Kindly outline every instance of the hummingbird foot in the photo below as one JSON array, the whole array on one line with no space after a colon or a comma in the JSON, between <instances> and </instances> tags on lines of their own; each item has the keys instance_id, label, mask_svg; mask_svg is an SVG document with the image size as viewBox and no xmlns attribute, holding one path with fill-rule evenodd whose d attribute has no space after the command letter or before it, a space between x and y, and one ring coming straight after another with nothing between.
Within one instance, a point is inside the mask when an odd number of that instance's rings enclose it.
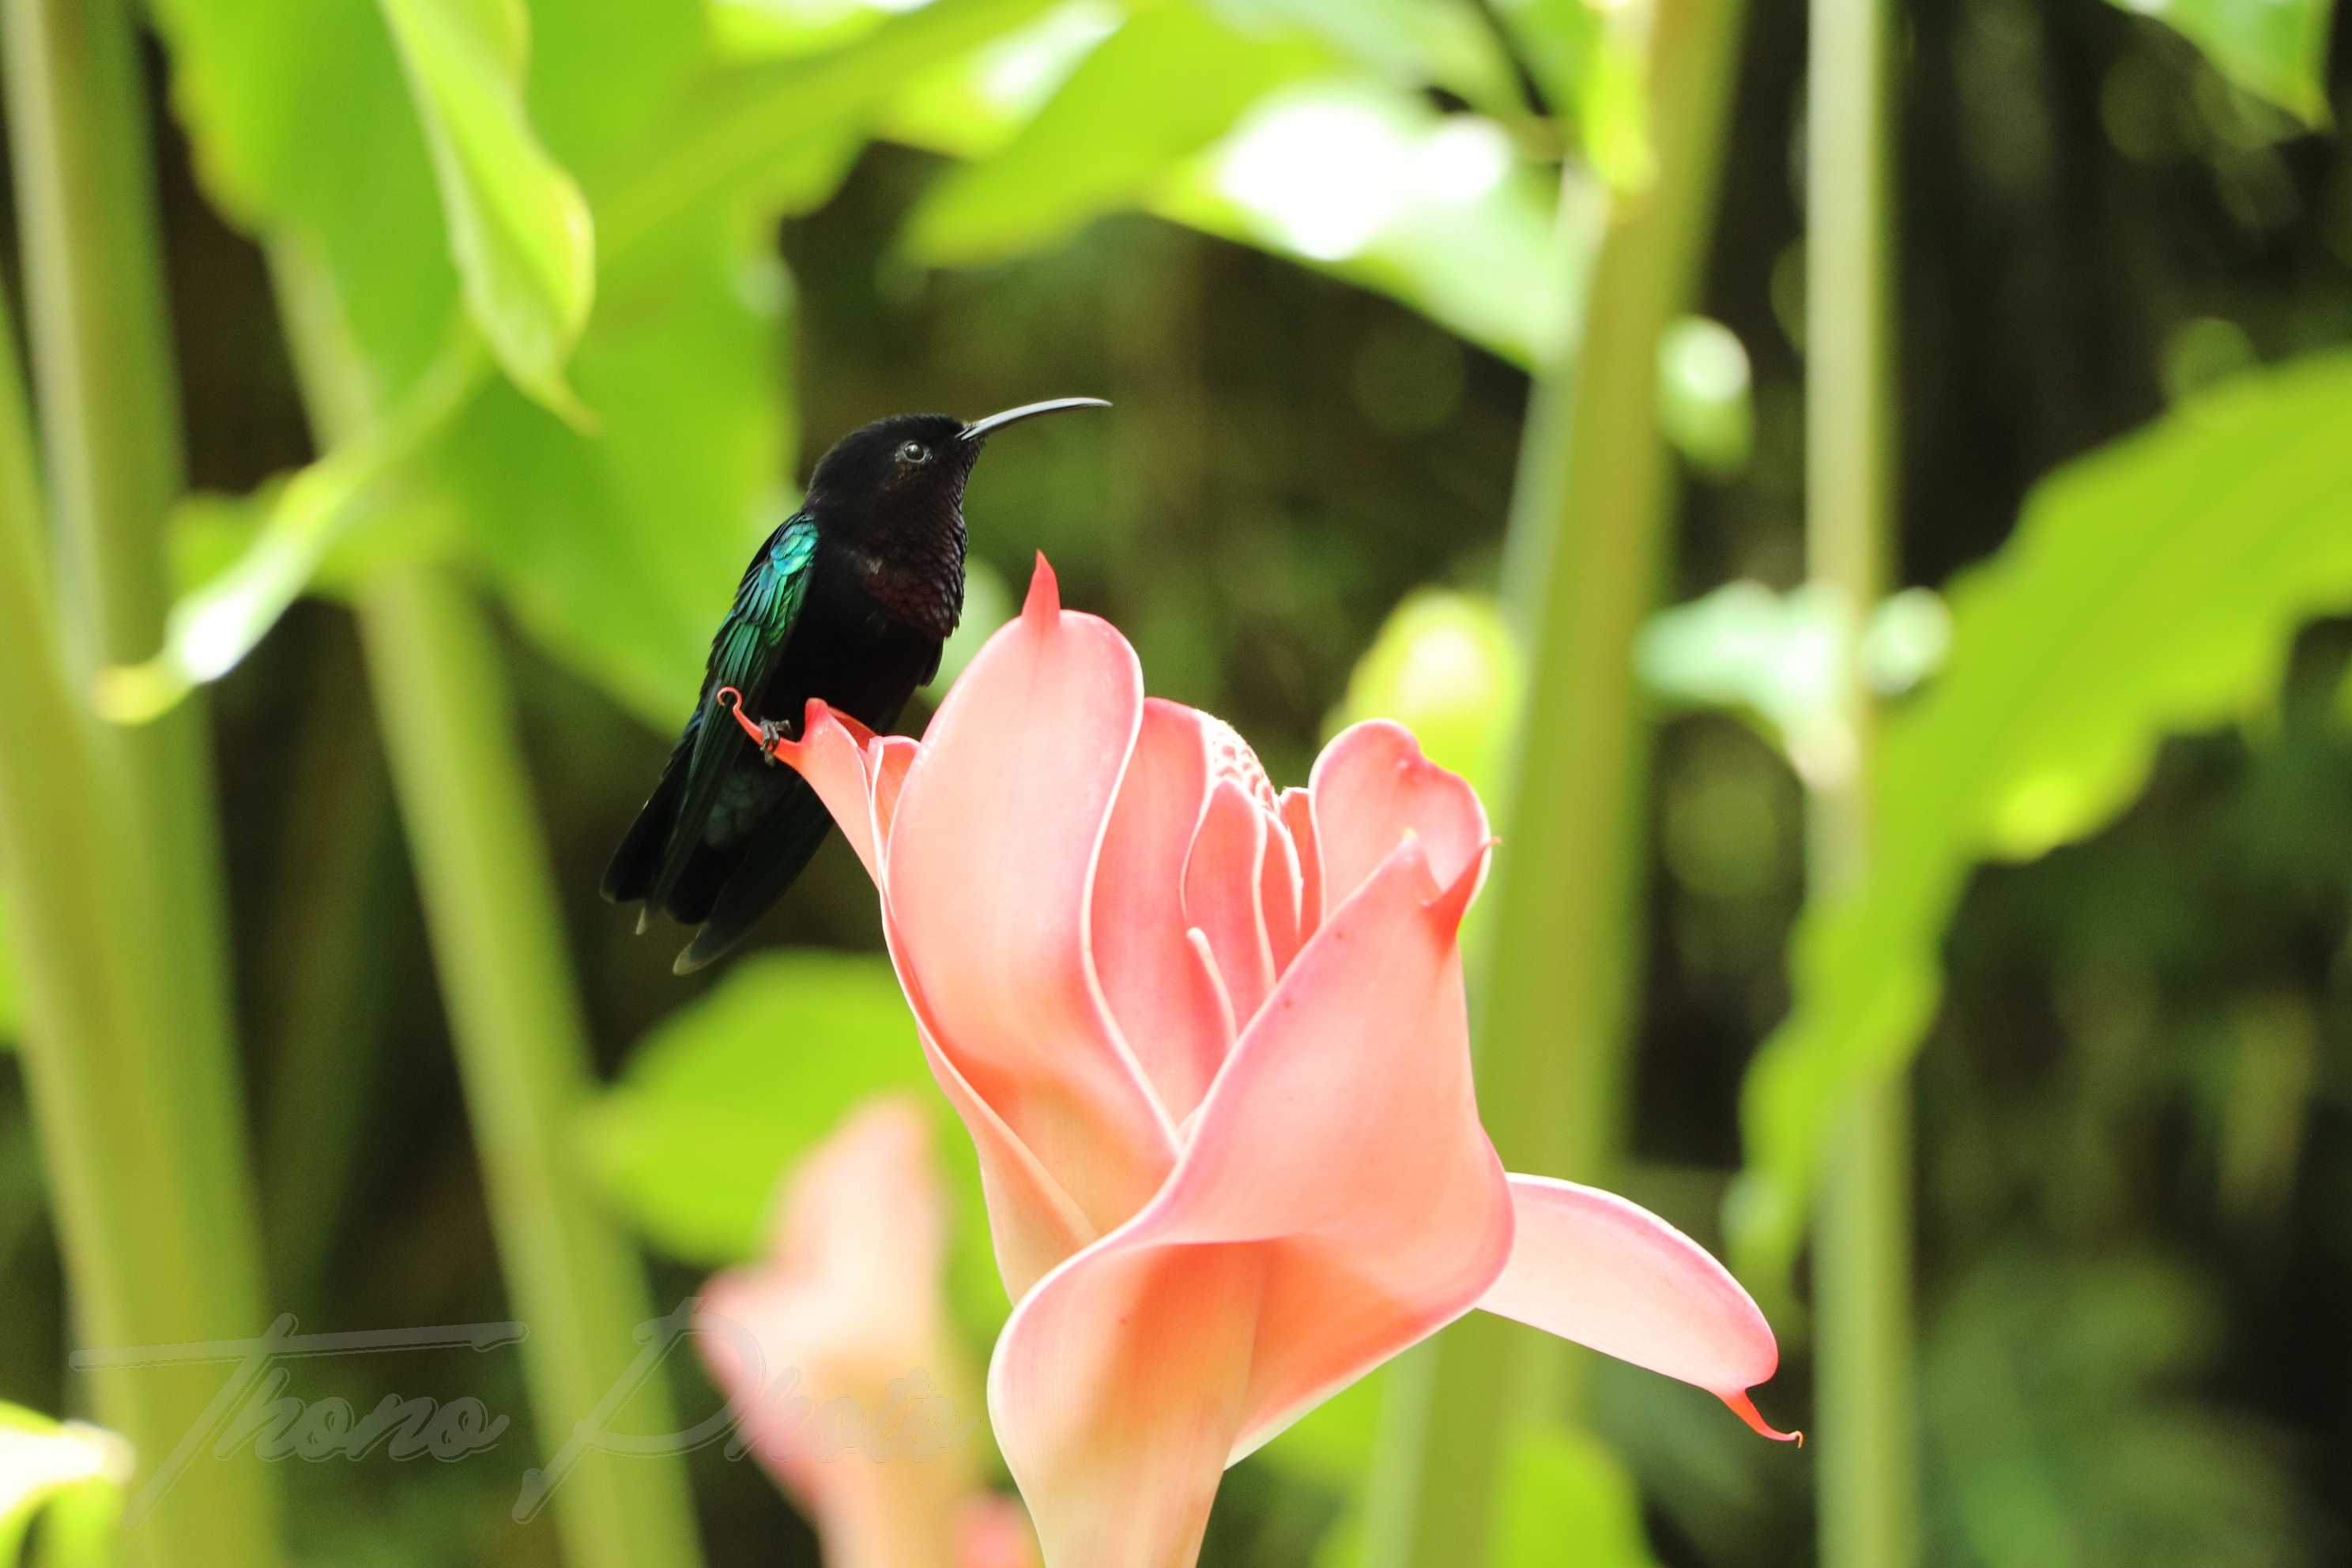
<instances>
[{"instance_id":1,"label":"hummingbird foot","mask_svg":"<svg viewBox=\"0 0 2352 1568\"><path fill-rule=\"evenodd\" d=\"M763 756L770 766L782 765L777 751L782 742L791 738L786 725L775 720L765 720L759 723L759 740Z\"/></svg>"}]
</instances>

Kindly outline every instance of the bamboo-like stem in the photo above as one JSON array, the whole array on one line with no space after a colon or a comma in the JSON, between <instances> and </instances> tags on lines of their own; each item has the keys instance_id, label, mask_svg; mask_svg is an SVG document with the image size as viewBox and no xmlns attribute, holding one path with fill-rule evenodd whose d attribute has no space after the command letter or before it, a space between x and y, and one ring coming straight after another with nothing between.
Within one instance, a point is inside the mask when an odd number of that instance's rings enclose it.
<instances>
[{"instance_id":1,"label":"bamboo-like stem","mask_svg":"<svg viewBox=\"0 0 2352 1568\"><path fill-rule=\"evenodd\" d=\"M98 726L73 693L43 538L42 510L12 327L0 307L0 849L24 999L23 1056L69 1279L77 1335L87 1346L117 1348L252 1336L261 1321L241 1166L222 1163L217 1149L234 1143L233 1130L198 1129L164 1058L184 1047L177 999L154 980L154 927L126 837L116 829L130 794L106 770ZM249 1456L224 1461L200 1452L154 1499L140 1497L124 1546L131 1561L156 1568L240 1568L281 1561L268 1477ZM88 1373L98 1417L133 1444L142 1492L184 1440L204 1435L222 1413L209 1409L226 1378L217 1365L99 1366Z\"/></svg>"},{"instance_id":2,"label":"bamboo-like stem","mask_svg":"<svg viewBox=\"0 0 2352 1568\"><path fill-rule=\"evenodd\" d=\"M1529 679L1497 825L1503 843L1487 898L1489 944L1473 1001L1480 1093L1487 1128L1510 1168L1590 1181L1604 1177L1620 1147L1631 1044L1648 757L1647 717L1633 668L1633 639L1660 591L1671 486L1655 412L1657 343L1666 325L1688 306L1714 209L1722 128L1736 73L1742 0L1657 0L1650 53L1657 180L1615 201L1580 315L1583 333L1572 359L1541 378L1528 416L1509 531L1510 612L1528 657ZM1370 1562L1381 1568L1483 1561L1507 1447L1525 1419L1573 1406L1573 1367L1556 1342L1498 1321L1474 1316L1400 1368L1370 1500Z\"/></svg>"},{"instance_id":3,"label":"bamboo-like stem","mask_svg":"<svg viewBox=\"0 0 2352 1568\"><path fill-rule=\"evenodd\" d=\"M640 1261L627 1239L603 1214L573 1157L572 1132L594 1081L587 1030L572 977L550 860L517 739L516 715L488 616L443 568L417 565L381 576L359 597L362 637L395 795L414 857L510 1296L531 1334L522 1346L544 1462L581 1439L592 1439L549 1495L569 1563L583 1568L698 1568L701 1554L683 1463L676 1453L606 1451L593 1438L677 1430L661 1372L638 1378L639 1329L655 1321ZM377 390L339 331L331 286L290 247L271 252L284 321L313 422L323 443L352 438L373 414Z\"/></svg>"},{"instance_id":4,"label":"bamboo-like stem","mask_svg":"<svg viewBox=\"0 0 2352 1568\"><path fill-rule=\"evenodd\" d=\"M227 981L226 916L201 708L136 737L89 723L82 695L100 663L154 647L167 595L163 526L182 483L175 384L161 280L146 102L131 15L121 0L6 0L4 20L9 121L56 545L46 549L12 342L8 351L8 495L9 649L5 657L11 868L33 1008L26 1061L59 1213L79 1337L97 1348L254 1335L265 1327ZM199 1456L157 1499L133 1498L129 1542L135 1556L174 1563L270 1563L278 1557L271 1490L255 1461ZM217 1369L95 1368L91 1379L100 1416L130 1437L151 1480L182 1440L199 1434Z\"/></svg>"},{"instance_id":5,"label":"bamboo-like stem","mask_svg":"<svg viewBox=\"0 0 2352 1568\"><path fill-rule=\"evenodd\" d=\"M1830 595L1843 626L1839 688L1845 745L1809 779L1809 876L1811 897L1833 897L1863 874L1870 844L1873 706L1855 655L1864 617L1886 590L1892 534L1894 476L1890 180L1894 140L1889 113L1893 16L1891 0L1811 0L1807 140L1807 544L1812 582ZM1910 1237L1911 1185L1907 1081L1876 1088L1853 1112L1825 1170L1817 1217L1816 1277L1822 1539L1824 1568L1906 1568L1918 1558Z\"/></svg>"}]
</instances>

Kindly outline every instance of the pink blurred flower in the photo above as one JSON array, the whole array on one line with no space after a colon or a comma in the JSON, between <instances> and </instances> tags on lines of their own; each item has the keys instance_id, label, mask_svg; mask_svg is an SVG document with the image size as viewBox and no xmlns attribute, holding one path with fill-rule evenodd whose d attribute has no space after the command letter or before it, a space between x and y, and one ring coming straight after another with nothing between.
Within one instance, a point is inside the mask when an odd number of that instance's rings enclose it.
<instances>
[{"instance_id":1,"label":"pink blurred flower","mask_svg":"<svg viewBox=\"0 0 2352 1568\"><path fill-rule=\"evenodd\" d=\"M1025 1519L1012 1500L988 1494L979 1480L987 1447L976 1418L975 1381L945 1313L946 1208L921 1110L902 1096L884 1096L852 1116L785 1181L772 1251L761 1264L717 1276L705 1289L696 1317L697 1342L754 1453L815 1524L828 1568L1031 1568L1035 1556Z\"/></svg>"},{"instance_id":2,"label":"pink blurred flower","mask_svg":"<svg viewBox=\"0 0 2352 1568\"><path fill-rule=\"evenodd\" d=\"M1607 1192L1502 1170L1476 1115L1457 932L1493 842L1476 795L1392 723L1360 723L1328 744L1306 787L1276 792L1242 738L1216 717L1145 695L1135 653L1107 622L1064 610L1042 557L1023 614L992 638L949 694L922 741L879 736L813 701L799 740L774 748L816 788L880 889L887 936L930 1066L978 1146L1000 1269L1017 1305L997 1344L987 1386L996 1433L1055 1568L1192 1563L1222 1471L1338 1389L1475 1307L1496 1311L1709 1390L1769 1436L1746 1392L1776 1370L1776 1342L1751 1299L1718 1263L1664 1221Z\"/></svg>"}]
</instances>

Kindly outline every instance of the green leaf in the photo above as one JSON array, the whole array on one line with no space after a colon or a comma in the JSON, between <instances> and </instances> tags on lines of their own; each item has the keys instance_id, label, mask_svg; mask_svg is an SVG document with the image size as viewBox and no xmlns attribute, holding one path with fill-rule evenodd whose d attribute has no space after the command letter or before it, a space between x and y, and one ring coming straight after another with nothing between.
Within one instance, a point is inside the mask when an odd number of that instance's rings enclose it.
<instances>
[{"instance_id":1,"label":"green leaf","mask_svg":"<svg viewBox=\"0 0 2352 1568\"><path fill-rule=\"evenodd\" d=\"M520 0L381 0L426 132L467 309L508 374L541 403L577 422L586 416L565 383L564 363L588 317L593 288L594 243L589 208L571 177L548 155L531 129L523 100L529 21Z\"/></svg>"},{"instance_id":2,"label":"green leaf","mask_svg":"<svg viewBox=\"0 0 2352 1568\"><path fill-rule=\"evenodd\" d=\"M2306 126L2316 128L2327 123L2326 69L2333 0L2116 0L2123 9L2163 21L2196 45L2221 75L2242 89L2297 116Z\"/></svg>"},{"instance_id":3,"label":"green leaf","mask_svg":"<svg viewBox=\"0 0 2352 1568\"><path fill-rule=\"evenodd\" d=\"M663 1021L638 1048L618 1082L585 1113L581 1131L589 1169L600 1187L656 1247L698 1266L734 1265L763 1253L778 1178L864 1100L896 1089L913 1093L932 1111L954 1211L950 1282L961 1317L975 1331L992 1333L1008 1309L992 1261L976 1160L967 1137L929 1077L905 1001L887 959L806 951L757 957L737 964L719 986Z\"/></svg>"},{"instance_id":4,"label":"green leaf","mask_svg":"<svg viewBox=\"0 0 2352 1568\"><path fill-rule=\"evenodd\" d=\"M1228 0L1229 6L1244 14L1282 20L1312 31L1357 64L1404 88L1441 87L1483 112L1513 119L1528 113L1509 55L1475 5L1463 0Z\"/></svg>"},{"instance_id":5,"label":"green leaf","mask_svg":"<svg viewBox=\"0 0 2352 1568\"><path fill-rule=\"evenodd\" d=\"M46 1508L73 1507L79 1526L70 1532L77 1551L61 1556L53 1548L48 1558L64 1568L99 1568L113 1538L112 1521L120 1514L132 1462L127 1445L115 1434L79 1421L61 1423L20 1406L0 1402L0 1563L15 1563L36 1516Z\"/></svg>"},{"instance_id":6,"label":"green leaf","mask_svg":"<svg viewBox=\"0 0 2352 1568\"><path fill-rule=\"evenodd\" d=\"M1496 604L1490 596L1425 588L1408 595L1391 613L1351 673L1341 703L1326 723L1330 731L1366 719L1391 719L1413 731L1428 757L1467 779L1486 801L1493 802L1524 679L1521 660Z\"/></svg>"},{"instance_id":7,"label":"green leaf","mask_svg":"<svg viewBox=\"0 0 2352 1568\"><path fill-rule=\"evenodd\" d=\"M458 290L428 154L382 16L371 0L153 0L152 13L168 46L173 102L194 145L194 166L209 195L236 222L305 252L337 279L339 325L362 347L375 380L377 401L388 405L444 348Z\"/></svg>"},{"instance_id":8,"label":"green leaf","mask_svg":"<svg viewBox=\"0 0 2352 1568\"><path fill-rule=\"evenodd\" d=\"M440 453L436 467L467 526L465 537L528 633L658 729L677 725L697 686L710 637L750 552L788 508L780 309L785 291L775 270L732 259L718 243L591 331L574 359L575 381L599 418L596 433L584 435L503 387L488 391Z\"/></svg>"},{"instance_id":9,"label":"green leaf","mask_svg":"<svg viewBox=\"0 0 2352 1568\"><path fill-rule=\"evenodd\" d=\"M166 620L163 648L151 661L101 670L94 700L100 713L118 723L146 723L167 710L197 685L217 679L235 667L309 586L331 551L365 516L393 501L418 455L448 426L480 384L480 354L469 335L406 395L400 408L373 429L266 490L255 507L259 524L236 555L174 603ZM210 501L203 515L217 522L220 502Z\"/></svg>"},{"instance_id":10,"label":"green leaf","mask_svg":"<svg viewBox=\"0 0 2352 1568\"><path fill-rule=\"evenodd\" d=\"M1808 778L1839 767L1845 744L1835 696L1839 630L1832 599L1808 585L1782 595L1754 582L1739 581L1654 616L1642 631L1634 654L1644 686L1670 701L1693 707L1732 709L1749 714ZM1888 696L1908 690L1940 667L1949 647L1949 615L1938 595L1913 588L1879 605L1864 631L1860 657L1866 678L1875 691Z\"/></svg>"},{"instance_id":11,"label":"green leaf","mask_svg":"<svg viewBox=\"0 0 2352 1568\"><path fill-rule=\"evenodd\" d=\"M2014 540L1951 592L1952 650L1948 672L1882 730L1865 874L1849 892L1808 909L1793 945L1794 1010L1756 1058L1744 1090L1743 1117L1750 1163L1730 1205L1734 1246L1756 1278L1777 1277L1793 1259L1822 1142L1861 1091L1903 1069L1937 1005L1940 941L1971 869L1980 859L2026 859L2095 830L2133 799L2167 733L2228 723L2272 700L2295 630L2311 617L2352 607L2352 491L2343 483L2343 454L2352 450L2352 355L2331 353L2240 379L2051 477L2031 494Z\"/></svg>"},{"instance_id":12,"label":"green leaf","mask_svg":"<svg viewBox=\"0 0 2352 1568\"><path fill-rule=\"evenodd\" d=\"M1152 209L1176 221L1284 256L1398 300L1468 340L1527 366L1547 362L1569 329L1564 301L1581 295L1570 261L1588 254L1586 245L1565 250L1554 175L1519 155L1502 128L1478 116L1442 114L1412 97L1366 81L1296 88L1258 105L1234 132L1152 203ZM1597 210L1589 204L1569 216L1580 241L1597 231Z\"/></svg>"},{"instance_id":13,"label":"green leaf","mask_svg":"<svg viewBox=\"0 0 2352 1568\"><path fill-rule=\"evenodd\" d=\"M1721 323L1704 317L1685 317L1673 323L1659 343L1659 424L1671 445L1695 468L1714 479L1732 478L1746 467L1752 447L1754 425L1750 369L1745 348L1736 334Z\"/></svg>"},{"instance_id":14,"label":"green leaf","mask_svg":"<svg viewBox=\"0 0 2352 1568\"><path fill-rule=\"evenodd\" d=\"M1330 68L1329 53L1295 28L1244 28L1184 0L1174 0L1132 18L1084 58L1007 147L994 156L954 170L931 185L909 217L901 246L911 258L929 265L968 265L994 261L1061 240L1089 219L1138 201L1184 160L1223 135L1249 106L1274 88Z\"/></svg>"}]
</instances>

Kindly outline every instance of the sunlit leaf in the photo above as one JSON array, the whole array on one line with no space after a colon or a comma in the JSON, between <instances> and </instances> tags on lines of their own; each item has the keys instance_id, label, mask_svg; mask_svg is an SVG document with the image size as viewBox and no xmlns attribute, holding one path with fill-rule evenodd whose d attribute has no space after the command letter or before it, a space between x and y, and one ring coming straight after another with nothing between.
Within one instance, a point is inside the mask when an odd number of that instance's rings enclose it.
<instances>
[{"instance_id":1,"label":"sunlit leaf","mask_svg":"<svg viewBox=\"0 0 2352 1568\"><path fill-rule=\"evenodd\" d=\"M197 685L217 679L237 664L305 590L335 544L372 509L387 504L404 482L414 482L411 466L467 405L480 384L480 354L469 341L455 346L440 366L409 391L391 417L263 493L258 528L236 557L173 605L167 618L163 647L152 660L102 670L95 697L100 712L118 722L140 724L161 715Z\"/></svg>"},{"instance_id":2,"label":"sunlit leaf","mask_svg":"<svg viewBox=\"0 0 2352 1568\"><path fill-rule=\"evenodd\" d=\"M1467 778L1488 802L1494 802L1510 726L1516 717L1523 679L1522 664L1496 603L1489 596L1424 588L1408 596L1391 613L1350 675L1345 695L1326 727L1331 731L1365 719L1388 718L1412 729L1430 758Z\"/></svg>"},{"instance_id":3,"label":"sunlit leaf","mask_svg":"<svg viewBox=\"0 0 2352 1568\"><path fill-rule=\"evenodd\" d=\"M591 1171L601 1190L663 1251L701 1266L747 1261L764 1248L778 1176L835 1127L847 1110L878 1092L904 1089L933 1111L942 1167L953 1193L955 1245L950 1274L960 1310L975 1328L992 1329L1007 1308L994 1268L975 1160L968 1139L929 1078L904 999L887 961L877 956L801 952L744 960L712 992L667 1017L640 1046L617 1082L586 1112L581 1131Z\"/></svg>"},{"instance_id":4,"label":"sunlit leaf","mask_svg":"<svg viewBox=\"0 0 2352 1568\"><path fill-rule=\"evenodd\" d=\"M2292 113L2312 127L2327 121L2326 69L2333 0L2115 0L2124 9L2163 21L2194 43L2222 75L2242 89Z\"/></svg>"},{"instance_id":5,"label":"sunlit leaf","mask_svg":"<svg viewBox=\"0 0 2352 1568\"><path fill-rule=\"evenodd\" d=\"M892 17L846 47L810 56L729 65L702 72L667 116L640 135L634 155L601 193L592 178L602 258L622 267L643 248L653 247L687 216L735 204L767 187L775 163L816 137L834 137L845 124L863 128L900 91L927 72L1026 26L1056 7L1056 0L933 0L918 9Z\"/></svg>"},{"instance_id":6,"label":"sunlit leaf","mask_svg":"<svg viewBox=\"0 0 2352 1568\"><path fill-rule=\"evenodd\" d=\"M543 150L527 118L523 96L529 20L520 0L381 0L426 132L467 309L508 374L540 401L576 420L585 416L563 378L565 361L588 316L593 293L594 245L588 206L572 179Z\"/></svg>"},{"instance_id":7,"label":"sunlit leaf","mask_svg":"<svg viewBox=\"0 0 2352 1568\"><path fill-rule=\"evenodd\" d=\"M1001 152L1049 100L1088 54L1119 29L1126 14L1110 0L1065 0L1064 4L969 53L925 70L891 100L877 127L882 134L908 144L965 159L980 159Z\"/></svg>"},{"instance_id":8,"label":"sunlit leaf","mask_svg":"<svg viewBox=\"0 0 2352 1568\"><path fill-rule=\"evenodd\" d=\"M1517 155L1503 129L1477 116L1443 115L1411 96L1362 82L1293 89L1266 101L1152 205L1162 216L1298 260L1398 300L1473 342L1524 364L1540 363L1560 344L1581 247L1565 247L1557 213L1558 179Z\"/></svg>"},{"instance_id":9,"label":"sunlit leaf","mask_svg":"<svg viewBox=\"0 0 2352 1568\"><path fill-rule=\"evenodd\" d=\"M1057 241L1093 216L1132 204L1161 182L1176 164L1223 134L1250 105L1276 87L1331 68L1330 53L1296 28L1242 27L1185 0L1174 0L1135 16L1086 57L1008 146L992 157L955 169L933 184L910 216L902 245L910 258L931 265L964 265L996 260Z\"/></svg>"},{"instance_id":10,"label":"sunlit leaf","mask_svg":"<svg viewBox=\"0 0 2352 1568\"><path fill-rule=\"evenodd\" d=\"M1228 0L1240 13L1284 19L1310 29L1360 65L1406 88L1437 85L1486 113L1510 117L1527 112L1510 58L1477 5L1463 0Z\"/></svg>"},{"instance_id":11,"label":"sunlit leaf","mask_svg":"<svg viewBox=\"0 0 2352 1568\"><path fill-rule=\"evenodd\" d=\"M1718 479L1735 476L1746 466L1753 442L1754 425L1750 370L1747 353L1738 336L1720 322L1699 317L1685 317L1671 325L1659 342L1659 426L1672 446L1697 470Z\"/></svg>"},{"instance_id":12,"label":"sunlit leaf","mask_svg":"<svg viewBox=\"0 0 2352 1568\"><path fill-rule=\"evenodd\" d=\"M1783 595L1754 582L1739 581L1652 617L1636 646L1637 668L1646 687L1676 704L1741 710L1755 718L1801 773L1814 779L1843 766L1845 753L1835 688L1840 633L1832 598L1808 585ZM1949 616L1939 597L1927 590L1908 590L1878 605L1862 634L1860 655L1865 675L1877 692L1892 695L1907 690L1938 668L1949 647Z\"/></svg>"},{"instance_id":13,"label":"sunlit leaf","mask_svg":"<svg viewBox=\"0 0 2352 1568\"><path fill-rule=\"evenodd\" d=\"M1860 1091L1903 1068L1937 1005L1940 939L1973 865L1987 858L2027 858L2096 829L2137 794L2165 734L2229 722L2272 700L2294 631L2312 616L2352 607L2352 490L2343 483L2343 453L2352 449L2352 355L2321 356L2240 379L2053 476L2032 492L2011 543L1951 592L1952 650L1947 673L1882 730L1866 874L1848 891L1808 910L1793 946L1794 1010L1756 1059L1744 1091L1743 1120L1750 1163L1731 1206L1733 1238L1751 1272L1770 1279L1792 1259L1822 1142Z\"/></svg>"},{"instance_id":14,"label":"sunlit leaf","mask_svg":"<svg viewBox=\"0 0 2352 1568\"><path fill-rule=\"evenodd\" d=\"M15 1563L35 1518L44 1508L60 1505L71 1495L80 1500L82 1519L106 1528L102 1534L111 1536L110 1522L120 1512L132 1462L127 1445L113 1433L79 1422L59 1422L16 1405L0 1403L0 1563ZM88 1549L60 1556L52 1539L47 1559L61 1568L97 1568L107 1559ZM72 1531L77 1548L110 1545L110 1541L89 1542L90 1529Z\"/></svg>"}]
</instances>

